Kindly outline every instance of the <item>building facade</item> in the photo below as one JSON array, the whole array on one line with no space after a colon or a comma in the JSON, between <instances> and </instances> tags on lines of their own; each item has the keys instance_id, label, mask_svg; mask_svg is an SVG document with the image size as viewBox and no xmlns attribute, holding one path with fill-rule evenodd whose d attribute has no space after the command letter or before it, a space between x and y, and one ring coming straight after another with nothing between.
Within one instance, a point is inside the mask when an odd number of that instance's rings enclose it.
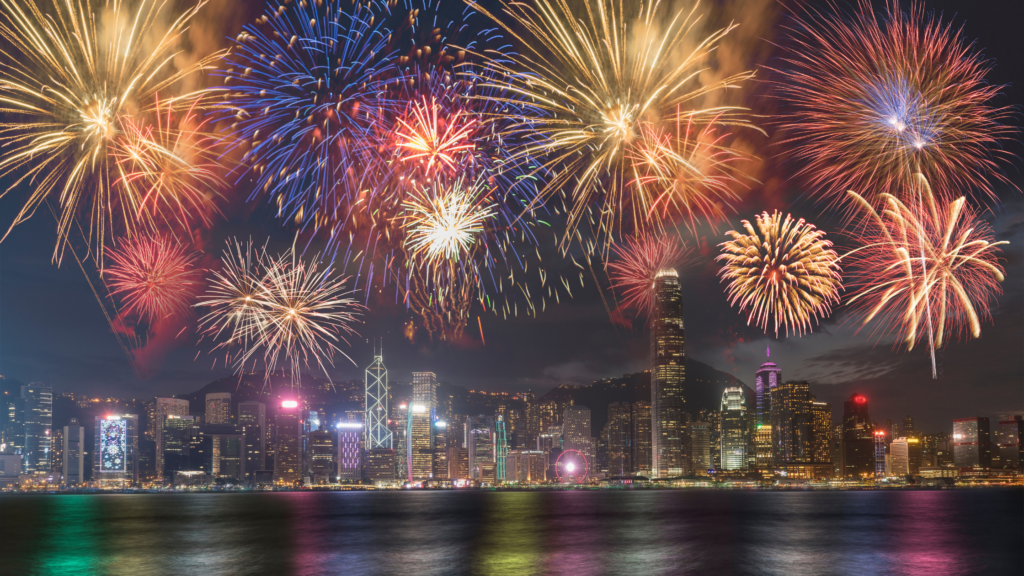
<instances>
[{"instance_id":1,"label":"building facade","mask_svg":"<svg viewBox=\"0 0 1024 576\"><path fill-rule=\"evenodd\" d=\"M277 437L275 445L274 464L274 484L295 485L301 480L302 464L301 420L298 402L285 400L281 403L276 416L276 431Z\"/></svg>"},{"instance_id":2,"label":"building facade","mask_svg":"<svg viewBox=\"0 0 1024 576\"><path fill-rule=\"evenodd\" d=\"M652 366L651 373L652 445L652 477L672 477L684 474L687 456L684 452L683 430L685 425L685 333L681 287L676 269L664 269L657 272L655 282L656 311L651 328L651 348Z\"/></svg>"},{"instance_id":3,"label":"building facade","mask_svg":"<svg viewBox=\"0 0 1024 576\"><path fill-rule=\"evenodd\" d=\"M138 416L133 414L121 414L95 418L95 436L93 458L93 479L100 487L109 488L134 487L138 481Z\"/></svg>"},{"instance_id":4,"label":"building facade","mask_svg":"<svg viewBox=\"0 0 1024 576\"><path fill-rule=\"evenodd\" d=\"M243 473L245 478L253 479L256 471L266 470L266 405L257 401L244 401L238 403L238 424L241 429L243 437Z\"/></svg>"},{"instance_id":5,"label":"building facade","mask_svg":"<svg viewBox=\"0 0 1024 576\"><path fill-rule=\"evenodd\" d=\"M22 396L24 400L24 431L25 437L22 452L22 463L23 471L27 474L48 474L50 470L50 460L52 429L52 407L53 391L49 385L37 382L22 387Z\"/></svg>"},{"instance_id":6,"label":"building facade","mask_svg":"<svg viewBox=\"0 0 1024 576\"><path fill-rule=\"evenodd\" d=\"M749 443L747 419L743 388L729 387L724 389L721 406L720 459L722 469L728 471L737 471L746 469L747 461L747 447Z\"/></svg>"},{"instance_id":7,"label":"building facade","mask_svg":"<svg viewBox=\"0 0 1024 576\"><path fill-rule=\"evenodd\" d=\"M337 477L339 481L357 481L362 479L363 456L362 444L363 424L356 422L342 422L337 425Z\"/></svg>"},{"instance_id":8,"label":"building facade","mask_svg":"<svg viewBox=\"0 0 1024 576\"><path fill-rule=\"evenodd\" d=\"M409 416L409 427L407 447L410 473L410 480L419 480L428 479L433 476L433 458L434 440L433 425L437 403L436 395L437 383L436 373L431 372L413 372L413 393L412 404Z\"/></svg>"},{"instance_id":9,"label":"building facade","mask_svg":"<svg viewBox=\"0 0 1024 576\"><path fill-rule=\"evenodd\" d=\"M861 394L854 394L844 402L844 407L840 455L841 459L841 474L843 478L854 479L875 477L874 429L870 419L867 398Z\"/></svg>"},{"instance_id":10,"label":"building facade","mask_svg":"<svg viewBox=\"0 0 1024 576\"><path fill-rule=\"evenodd\" d=\"M209 425L227 425L232 424L231 393L210 393L205 396L205 413L204 424Z\"/></svg>"},{"instance_id":11,"label":"building facade","mask_svg":"<svg viewBox=\"0 0 1024 576\"><path fill-rule=\"evenodd\" d=\"M61 472L66 486L75 486L85 483L84 464L86 447L85 430L76 418L72 418L67 426L64 426L62 440L63 444L62 453Z\"/></svg>"},{"instance_id":12,"label":"building facade","mask_svg":"<svg viewBox=\"0 0 1024 576\"><path fill-rule=\"evenodd\" d=\"M1022 416L1018 415L1014 419L999 421L996 435L996 447L998 451L1000 463L1004 469L1020 469L1024 460L1021 455L1024 448L1024 429Z\"/></svg>"},{"instance_id":13,"label":"building facade","mask_svg":"<svg viewBox=\"0 0 1024 576\"><path fill-rule=\"evenodd\" d=\"M365 371L365 412L364 427L366 436L365 445L367 450L382 449L393 449L392 434L388 426L389 410L389 394L386 368L382 362L382 353L375 356L373 362Z\"/></svg>"},{"instance_id":14,"label":"building facade","mask_svg":"<svg viewBox=\"0 0 1024 576\"><path fill-rule=\"evenodd\" d=\"M164 456L163 422L167 416L189 416L190 405L188 400L169 397L155 397L153 406L152 419L149 425L153 430L153 437L156 445L154 465L157 475L162 477L162 473L165 469Z\"/></svg>"},{"instance_id":15,"label":"building facade","mask_svg":"<svg viewBox=\"0 0 1024 576\"><path fill-rule=\"evenodd\" d=\"M989 421L988 417L975 417L954 420L953 427L953 436L954 464L956 468L971 468L975 467L990 468L992 463Z\"/></svg>"}]
</instances>

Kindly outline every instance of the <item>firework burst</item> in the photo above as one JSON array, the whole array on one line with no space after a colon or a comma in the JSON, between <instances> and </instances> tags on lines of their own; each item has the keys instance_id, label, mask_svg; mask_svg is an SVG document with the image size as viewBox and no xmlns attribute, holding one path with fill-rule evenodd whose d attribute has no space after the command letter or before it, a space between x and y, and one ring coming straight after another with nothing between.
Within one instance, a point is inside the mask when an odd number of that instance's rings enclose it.
<instances>
[{"instance_id":1,"label":"firework burst","mask_svg":"<svg viewBox=\"0 0 1024 576\"><path fill-rule=\"evenodd\" d=\"M654 317L656 309L655 281L660 274L669 272L677 273L676 268L686 262L692 252L676 235L645 233L637 237L629 237L624 245L618 244L612 246L612 250L618 258L608 263L610 278L613 288L622 294L625 306L636 308L649 319Z\"/></svg>"},{"instance_id":2,"label":"firework burst","mask_svg":"<svg viewBox=\"0 0 1024 576\"><path fill-rule=\"evenodd\" d=\"M195 267L196 255L187 250L182 244L161 236L146 236L138 235L118 247L106 246L106 255L110 262L103 272L111 296L118 296L122 300L125 313L137 313L151 322L189 310L193 299L198 291L201 275Z\"/></svg>"},{"instance_id":3,"label":"firework burst","mask_svg":"<svg viewBox=\"0 0 1024 576\"><path fill-rule=\"evenodd\" d=\"M995 242L991 228L962 197L949 201L935 196L926 180L919 176L919 186L923 193L908 200L889 194L881 194L882 209L874 208L864 197L852 192L848 194L860 209L853 235L860 247L842 257L850 274L847 282L853 293L847 302L863 319L862 327L876 318L909 349L924 340L933 351L954 337L980 337L982 320L990 319L989 306L1001 292L999 284L1004 280L1004 271L999 262L999 246L1008 242Z\"/></svg>"},{"instance_id":4,"label":"firework burst","mask_svg":"<svg viewBox=\"0 0 1024 576\"><path fill-rule=\"evenodd\" d=\"M234 245L229 244L222 261L224 269L211 275L208 289L197 306L210 307L201 322L204 334L221 341L216 347L225 349L227 361L233 363L240 375L247 365L265 364L267 378L282 363L289 365L295 386L301 383L301 370L314 365L326 375L327 365L332 366L336 352L350 360L338 345L347 342L344 335L358 335L353 326L363 308L354 300L346 287L347 278L338 278L329 265L320 270L315 258L309 263L302 262L292 250L273 258L265 249L254 250L251 243L244 246L236 241Z\"/></svg>"},{"instance_id":5,"label":"firework burst","mask_svg":"<svg viewBox=\"0 0 1024 576\"><path fill-rule=\"evenodd\" d=\"M882 18L876 16L869 1L861 0L857 10L848 16L831 16L815 11L794 18L785 68L778 70L777 93L792 111L780 125L790 135L784 143L803 164L801 171L817 194L836 204L849 199L845 192L853 189L869 200L879 194L898 194L914 185L915 174L922 173L939 191L976 190L993 197L992 181L1009 182L998 170L998 159L1007 153L997 146L1011 137L1013 131L1004 124L1013 111L988 104L1002 89L984 81L992 65L949 24L926 14L921 3L913 2L905 12L896 0L890 0Z\"/></svg>"},{"instance_id":6,"label":"firework burst","mask_svg":"<svg viewBox=\"0 0 1024 576\"><path fill-rule=\"evenodd\" d=\"M475 147L470 137L473 133L475 121L466 117L463 110L456 110L454 115L439 117L440 109L435 99L429 102L425 99L421 102L415 102L412 106L409 123L402 119L398 120L400 127L397 132L397 144L403 162L419 162L424 173L429 178L434 174L434 170L450 172L460 171L463 155L471 155Z\"/></svg>"},{"instance_id":7,"label":"firework burst","mask_svg":"<svg viewBox=\"0 0 1024 576\"><path fill-rule=\"evenodd\" d=\"M767 332L771 323L777 338L780 327L798 334L811 330L813 322L830 314L833 305L838 304L841 285L839 258L824 233L802 219L797 220L776 211L770 215L766 212L756 216L756 227L746 220L742 221L746 233L729 231L732 240L720 244L722 254L715 259L724 263L719 273L722 281L728 281L727 289L730 305L737 305L741 312L749 311L748 324L757 325Z\"/></svg>"},{"instance_id":8,"label":"firework burst","mask_svg":"<svg viewBox=\"0 0 1024 576\"><path fill-rule=\"evenodd\" d=\"M553 174L541 192L545 199L567 190L570 200L568 240L595 200L599 205L599 233L609 241L623 224L635 231L647 230L652 216L661 216L650 193L657 193L654 186L628 187L628 181L635 179L629 159L640 140L643 122L671 126L677 122L699 128L712 123L750 128L744 109L727 106L700 108L703 98L753 77L749 71L703 85L698 77L709 55L733 28L734 24L700 39L696 38L702 23L696 6L690 11L676 11L663 2L641 2L636 13L627 13L625 6L612 0L586 0L586 15L580 18L565 0L529 4L506 2L503 10L526 35L519 36L512 27L473 2L474 7L492 18L530 49L526 56L507 55L507 62L491 60L487 67L502 73L509 89L534 103L540 113L530 119L534 125L528 129L544 137L521 147L522 154L547 157L544 166ZM662 174L677 173L676 167L667 165L658 169ZM659 159L674 162L674 154ZM528 70L518 74L512 67Z\"/></svg>"},{"instance_id":9,"label":"firework burst","mask_svg":"<svg viewBox=\"0 0 1024 576\"><path fill-rule=\"evenodd\" d=\"M15 182L2 195L26 183L32 190L7 232L31 216L42 203L53 196L59 202L58 239L54 257L58 259L71 228L79 217L87 219L88 244L96 246L99 257L105 237L118 229L135 230L142 202L132 187L113 185L117 177L113 153L120 133L119 118L126 115L145 115L156 94L206 65L204 60L178 70L172 65L179 41L204 2L197 3L160 32L158 25L164 15L164 5L142 1L134 11L117 0L105 4L102 15L93 14L91 4L78 0L56 0L41 7L33 0L0 0L0 33L9 48L0 50L0 97L4 114L0 124L0 141L6 149L0 164L0 175L16 174Z\"/></svg>"},{"instance_id":10,"label":"firework burst","mask_svg":"<svg viewBox=\"0 0 1024 576\"><path fill-rule=\"evenodd\" d=\"M452 185L440 188L432 187L424 190L407 201L404 227L406 228L406 247L414 261L421 260L429 265L447 261L458 260L471 252L479 237L484 231L487 220L494 217L493 206L488 203L488 195L483 187L457 179Z\"/></svg>"}]
</instances>

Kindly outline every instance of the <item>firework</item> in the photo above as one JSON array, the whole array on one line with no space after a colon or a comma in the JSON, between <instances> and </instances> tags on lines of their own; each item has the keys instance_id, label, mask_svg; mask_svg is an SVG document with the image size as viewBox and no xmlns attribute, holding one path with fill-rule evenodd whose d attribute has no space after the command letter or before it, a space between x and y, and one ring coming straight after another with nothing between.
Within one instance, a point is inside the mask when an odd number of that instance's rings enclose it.
<instances>
[{"instance_id":1,"label":"firework","mask_svg":"<svg viewBox=\"0 0 1024 576\"><path fill-rule=\"evenodd\" d=\"M642 122L671 126L677 122L698 127L713 123L750 127L744 109L727 106L699 107L704 98L753 77L749 71L702 85L700 74L708 56L736 25L717 31L701 39L695 38L702 24L696 7L689 11L674 11L666 2L641 3L636 13L627 13L625 6L612 0L586 0L586 17L578 16L566 1L527 3L505 2L503 11L514 21L515 29L473 2L476 9L492 18L530 49L526 56L505 55L509 63L491 60L488 68L504 73L507 88L531 101L540 113L531 118L531 130L545 138L522 146L521 153L547 157L544 166L553 172L542 191L544 199L568 190L571 203L568 239L595 199L600 203L598 230L610 241L615 231L625 223L635 230L647 230L651 216L660 216L649 193L657 193L653 186L628 188L627 184L633 177L628 159L641 134ZM665 165L659 172L675 173L677 168ZM514 29L526 30L521 38ZM528 71L519 74L512 67Z\"/></svg>"},{"instance_id":2,"label":"firework","mask_svg":"<svg viewBox=\"0 0 1024 576\"><path fill-rule=\"evenodd\" d=\"M254 195L262 193L276 205L279 216L316 229L327 226L332 241L341 238L338 233L353 215L361 194L377 192L385 181L387 169L383 162L375 126L383 124L391 109L387 93L387 81L402 81L394 71L392 55L386 51L388 34L375 20L377 5L358 3L350 9L339 0L300 2L272 9L240 33L219 74L224 77L225 111L233 117L232 136L227 148L244 150L243 169L254 181Z\"/></svg>"},{"instance_id":3,"label":"firework","mask_svg":"<svg viewBox=\"0 0 1024 576\"><path fill-rule=\"evenodd\" d=\"M351 361L338 345L346 342L345 335L357 334L352 326L363 307L354 300L346 287L347 278L338 278L329 265L319 270L315 257L309 264L300 260L292 249L274 258L264 248L254 252L251 242L244 247L236 241L233 248L230 244L223 257L224 271L213 273L207 291L197 306L210 307L201 324L205 334L222 341L217 347L227 350L239 374L249 365L262 361L268 378L281 362L289 365L295 385L301 383L301 370L314 365L326 374L327 365L333 366L334 354L339 353Z\"/></svg>"},{"instance_id":4,"label":"firework","mask_svg":"<svg viewBox=\"0 0 1024 576\"><path fill-rule=\"evenodd\" d=\"M397 133L397 144L403 162L419 162L428 178L433 174L433 169L446 170L450 173L458 170L461 166L461 156L470 155L476 145L469 139L473 132L475 121L466 117L462 109L449 116L439 117L439 106L433 98L429 103L425 100L413 104L409 123L402 119L398 120L400 127Z\"/></svg>"},{"instance_id":5,"label":"firework","mask_svg":"<svg viewBox=\"0 0 1024 576\"><path fill-rule=\"evenodd\" d=\"M142 205L133 187L117 186L112 150L116 149L120 130L118 119L127 114L145 115L156 94L206 65L204 60L180 69L172 68L179 40L204 2L199 2L160 31L159 23L164 20L163 4L142 2L133 11L117 0L105 3L101 14L94 14L92 4L78 0L56 0L41 7L33 0L0 0L0 34L7 43L0 66L0 95L5 113L0 123L0 141L6 149L0 164L0 176L16 175L15 182L3 195L27 182L32 191L7 232L26 219L45 201L54 196L59 203L57 257L79 215L87 217L88 242L101 254L105 236L121 227L131 233Z\"/></svg>"},{"instance_id":6,"label":"firework","mask_svg":"<svg viewBox=\"0 0 1024 576\"><path fill-rule=\"evenodd\" d=\"M987 104L1002 89L984 81L991 65L946 22L926 14L922 5L912 1L909 11L902 10L897 0L890 0L882 18L876 16L869 1L861 0L857 10L847 17L826 15L815 11L794 18L786 67L778 71L777 92L792 111L780 125L790 136L785 142L803 165L801 171L817 194L834 203L847 201L846 191L855 190L870 201L879 194L898 194L914 185L914 174L921 172L940 192L977 189L992 197L992 180L1008 182L998 170L997 159L1007 153L996 146L1010 138L1013 131L1004 124L1013 111Z\"/></svg>"},{"instance_id":7,"label":"firework","mask_svg":"<svg viewBox=\"0 0 1024 576\"><path fill-rule=\"evenodd\" d=\"M625 245L617 244L611 248L618 258L608 263L609 277L614 288L622 293L625 307L631 306L641 311L649 320L655 317L656 307L655 281L659 275L666 273L678 273L675 269L689 258L691 251L674 235L645 233L637 237L628 238Z\"/></svg>"},{"instance_id":8,"label":"firework","mask_svg":"<svg viewBox=\"0 0 1024 576\"><path fill-rule=\"evenodd\" d=\"M161 236L136 236L117 248L106 246L106 252L111 264L103 270L111 296L119 296L123 303L125 313L136 313L152 322L162 318L187 311L198 289L200 274L195 268L196 256L179 243Z\"/></svg>"},{"instance_id":9,"label":"firework","mask_svg":"<svg viewBox=\"0 0 1024 576\"><path fill-rule=\"evenodd\" d=\"M727 292L731 306L736 304L742 313L749 310L748 322L768 331L769 324L773 325L776 338L781 325L789 336L790 330L800 335L811 329L811 323L830 315L832 306L838 303L841 286L839 259L824 233L802 219L797 220L776 211L770 215L766 211L756 217L756 227L746 220L742 221L746 233L729 231L732 240L720 244L722 254L715 259L724 263L719 273L723 281L728 281Z\"/></svg>"},{"instance_id":10,"label":"firework","mask_svg":"<svg viewBox=\"0 0 1024 576\"><path fill-rule=\"evenodd\" d=\"M877 318L891 333L895 333L908 349L925 340L933 351L952 338L964 336L980 337L982 320L990 319L989 306L1001 292L999 284L1004 278L1004 271L999 262L999 246L1007 242L995 242L991 228L962 197L949 201L935 195L925 179L919 176L920 194L907 199L888 194L880 194L881 208L875 208L863 197L851 191L850 196L859 209L854 235L860 247L842 257L850 274L848 283L853 293L847 302L863 318L862 326Z\"/></svg>"},{"instance_id":11,"label":"firework","mask_svg":"<svg viewBox=\"0 0 1024 576\"><path fill-rule=\"evenodd\" d=\"M486 221L494 216L493 207L487 203L487 195L481 186L467 183L458 178L450 187L444 187L439 191L433 186L406 202L406 246L414 260L421 256L427 263L435 263L444 260L456 260L468 254L476 243L477 237L483 233Z\"/></svg>"}]
</instances>

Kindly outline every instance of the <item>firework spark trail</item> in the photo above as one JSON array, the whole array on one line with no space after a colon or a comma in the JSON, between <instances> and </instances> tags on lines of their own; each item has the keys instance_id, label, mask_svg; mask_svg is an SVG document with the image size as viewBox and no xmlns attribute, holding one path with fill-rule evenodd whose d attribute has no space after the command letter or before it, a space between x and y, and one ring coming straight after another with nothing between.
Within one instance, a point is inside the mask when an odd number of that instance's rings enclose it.
<instances>
[{"instance_id":1,"label":"firework spark trail","mask_svg":"<svg viewBox=\"0 0 1024 576\"><path fill-rule=\"evenodd\" d=\"M403 162L416 162L425 163L422 170L428 178L434 174L435 166L437 171L443 170L450 174L460 168L460 156L471 154L475 146L470 139L475 123L473 119L464 117L464 110L458 110L453 114L439 119L439 108L435 99L428 103L424 97L423 102L414 102L409 123L399 117L400 127L397 132L398 141L397 145Z\"/></svg>"},{"instance_id":2,"label":"firework spark trail","mask_svg":"<svg viewBox=\"0 0 1024 576\"><path fill-rule=\"evenodd\" d=\"M741 312L749 310L748 323L759 326L767 333L769 324L773 324L776 338L781 325L789 336L790 331L801 334L812 329L812 321L829 316L833 305L839 303L839 291L842 287L838 257L824 233L802 219L797 220L776 211L770 215L766 212L756 216L756 227L746 220L742 222L747 233L728 231L732 239L719 245L723 253L715 259L724 263L719 273L722 281L729 281L726 290L731 305L737 305Z\"/></svg>"},{"instance_id":3,"label":"firework spark trail","mask_svg":"<svg viewBox=\"0 0 1024 576\"><path fill-rule=\"evenodd\" d=\"M488 203L488 196L479 184L465 182L458 178L452 185L441 188L430 187L406 202L406 216L403 225L406 229L406 247L415 262L421 257L426 265L436 265L444 261L458 260L470 252L483 232L486 221L495 215L493 206Z\"/></svg>"},{"instance_id":4,"label":"firework spark trail","mask_svg":"<svg viewBox=\"0 0 1024 576\"><path fill-rule=\"evenodd\" d=\"M238 374L242 374L247 364L253 366L262 361L266 369L266 382L279 363L289 364L294 385L300 385L302 369L315 365L330 379L326 366L333 366L335 353L350 359L339 347L347 335L357 335L353 325L364 308L354 300L346 286L347 278L337 277L330 265L320 269L315 258L308 263L301 261L293 249L273 258L265 248L254 249L251 242L244 246L236 241L233 246L229 243L222 260L224 270L212 273L207 290L197 305L210 309L200 322L203 334L219 342L215 349L223 349Z\"/></svg>"},{"instance_id":5,"label":"firework spark trail","mask_svg":"<svg viewBox=\"0 0 1024 576\"><path fill-rule=\"evenodd\" d=\"M184 245L163 236L144 236L140 235L128 240L117 248L107 245L106 250L110 263L103 272L111 296L120 296L125 313L136 313L151 322L187 311L198 289L202 274L196 269L196 255L188 250Z\"/></svg>"},{"instance_id":6,"label":"firework spark trail","mask_svg":"<svg viewBox=\"0 0 1024 576\"><path fill-rule=\"evenodd\" d=\"M507 76L507 88L532 102L540 114L533 117L531 130L544 136L544 140L522 146L521 153L547 158L543 166L553 174L541 192L545 201L567 189L570 197L569 228L562 244L568 243L594 200L599 201L598 234L605 238L606 247L625 222L635 232L662 225L659 221L650 222L649 216L660 215L654 208L653 187L628 187L626 182L637 178L625 157L640 135L642 122L671 123L679 121L699 127L715 122L719 125L753 129L743 108L728 106L698 108L701 99L713 93L731 88L754 75L748 71L704 85L698 80L709 55L736 25L732 25L695 40L702 22L697 5L690 11L672 11L665 2L641 3L636 14L627 14L625 6L612 0L586 0L586 15L579 18L565 0L528 4L505 2L503 11L525 34L519 35L512 27L474 2L469 4L495 21L529 50L527 56L503 55L504 61L492 59L487 66ZM676 173L676 167L664 166L661 173Z\"/></svg>"},{"instance_id":7,"label":"firework spark trail","mask_svg":"<svg viewBox=\"0 0 1024 576\"><path fill-rule=\"evenodd\" d=\"M860 246L842 257L849 274L847 284L853 293L847 302L863 319L862 326L876 319L891 333L896 333L909 351L921 340L927 340L930 348L941 348L947 340L964 335L980 337L982 321L991 317L989 306L1001 292L999 285L1004 279L1004 271L999 262L999 246L1008 242L995 242L991 228L962 197L950 201L934 194L924 176L919 176L924 210L893 195L881 194L882 208L876 208L867 199L853 192L848 194L860 209L852 233ZM922 328L930 321L934 332L929 336ZM924 262L920 256L923 244Z\"/></svg>"},{"instance_id":8,"label":"firework spark trail","mask_svg":"<svg viewBox=\"0 0 1024 576\"><path fill-rule=\"evenodd\" d=\"M794 15L790 28L792 47L786 48L785 67L777 70L776 93L792 111L780 124L789 137L782 142L802 164L800 171L818 196L834 205L842 205L849 218L858 207L845 192L852 189L870 202L882 194L898 195L915 185L915 174L921 172L940 194L976 189L994 200L992 181L1010 183L998 168L999 160L1011 157L1000 145L1013 137L1014 130L1004 124L1014 111L988 104L1003 88L986 82L985 77L991 67L978 50L964 40L961 33L937 17L927 15L922 4L913 1L905 12L896 0L890 0L883 16L876 16L868 0L861 0L853 14L845 15L834 5L830 5L833 16L809 8L807 15Z\"/></svg>"},{"instance_id":9,"label":"firework spark trail","mask_svg":"<svg viewBox=\"0 0 1024 576\"><path fill-rule=\"evenodd\" d=\"M685 264L692 254L692 250L679 240L678 236L666 234L655 234L647 232L637 237L628 237L625 244L614 244L612 250L618 258L608 263L609 276L613 289L622 292L624 306L636 308L650 320L655 317L656 305L655 281L660 273L670 269L674 271L678 267Z\"/></svg>"},{"instance_id":10,"label":"firework spark trail","mask_svg":"<svg viewBox=\"0 0 1024 576\"><path fill-rule=\"evenodd\" d=\"M142 204L132 187L113 186L118 174L111 151L117 148L118 118L127 114L146 116L156 94L204 67L213 56L177 70L172 67L178 44L191 20L205 3L201 1L170 23L162 34L157 30L165 5L142 1L134 11L117 0L106 3L101 15L92 14L92 5L81 0L56 0L41 7L33 0L0 0L0 34L10 48L1 49L0 76L0 143L7 149L0 163L0 176L15 175L15 181L0 197L27 183L32 190L7 232L31 216L43 201L55 195L60 207L54 258L59 260L67 238L80 213L87 213L88 244L95 247L97 260L102 257L105 237L122 229L130 234L140 224L134 219Z\"/></svg>"}]
</instances>

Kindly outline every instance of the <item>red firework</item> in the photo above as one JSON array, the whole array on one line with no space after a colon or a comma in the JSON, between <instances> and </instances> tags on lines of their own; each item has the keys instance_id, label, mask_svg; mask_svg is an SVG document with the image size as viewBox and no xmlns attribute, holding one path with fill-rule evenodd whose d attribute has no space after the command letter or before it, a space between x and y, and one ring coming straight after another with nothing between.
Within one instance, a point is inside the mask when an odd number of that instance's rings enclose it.
<instances>
[{"instance_id":1,"label":"red firework","mask_svg":"<svg viewBox=\"0 0 1024 576\"><path fill-rule=\"evenodd\" d=\"M785 68L778 70L777 95L785 101L791 112L781 123L789 138L783 142L803 164L801 171L814 191L833 203L847 201L846 190L853 190L873 202L877 194L897 194L912 184L915 173L921 173L942 193L957 190L977 190L993 198L992 180L1009 182L998 169L998 159L1008 154L998 146L1013 136L1013 130L1005 125L1013 110L989 105L1002 88L984 81L991 64L949 24L926 12L920 3L911 2L909 10L902 10L897 0L891 0L881 17L876 16L868 0L860 0L857 10L846 17L832 4L832 16L812 9L793 18Z\"/></svg>"},{"instance_id":2,"label":"red firework","mask_svg":"<svg viewBox=\"0 0 1024 576\"><path fill-rule=\"evenodd\" d=\"M461 110L444 110L432 96L429 103L425 97L420 101L411 106L407 119L397 119L400 126L397 131L397 145L400 155L404 161L414 161L422 164L424 175L429 178L435 171L456 172L460 170L460 156L470 155L475 148L472 138L476 129L476 122Z\"/></svg>"},{"instance_id":3,"label":"red firework","mask_svg":"<svg viewBox=\"0 0 1024 576\"><path fill-rule=\"evenodd\" d=\"M876 209L856 193L850 196L861 208L854 235L860 247L842 257L850 273L848 285L853 291L847 303L857 311L865 324L877 318L882 322L882 329L897 334L908 349L923 341L932 348L939 348L950 338L963 336L980 337L982 321L991 318L989 307L1001 292L1000 283L1004 278L1004 271L999 261L1000 245L1007 242L995 242L991 228L962 197L951 201L935 197L923 179L919 184L923 192L908 199L883 193L881 199L884 209Z\"/></svg>"},{"instance_id":4,"label":"red firework","mask_svg":"<svg viewBox=\"0 0 1024 576\"><path fill-rule=\"evenodd\" d=\"M152 321L188 310L198 288L199 273L195 268L196 256L177 241L160 236L138 236L127 241L118 249L107 247L106 254L111 264L105 268L104 273L111 296L120 295L126 313L136 313Z\"/></svg>"},{"instance_id":5,"label":"red firework","mask_svg":"<svg viewBox=\"0 0 1024 576\"><path fill-rule=\"evenodd\" d=\"M660 273L669 270L676 274L675 267L685 263L692 251L675 235L645 233L635 238L628 238L625 245L618 244L611 246L618 258L608 264L610 280L613 288L621 293L626 307L634 307L649 319L653 317L656 310L656 297L653 284Z\"/></svg>"}]
</instances>

